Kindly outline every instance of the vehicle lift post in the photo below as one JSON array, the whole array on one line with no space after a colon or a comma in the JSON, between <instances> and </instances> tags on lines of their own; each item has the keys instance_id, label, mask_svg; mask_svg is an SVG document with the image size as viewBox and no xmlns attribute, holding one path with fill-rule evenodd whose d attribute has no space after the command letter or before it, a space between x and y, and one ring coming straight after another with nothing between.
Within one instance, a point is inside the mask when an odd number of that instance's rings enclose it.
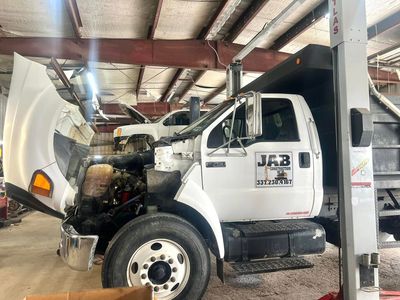
<instances>
[{"instance_id":1,"label":"vehicle lift post","mask_svg":"<svg viewBox=\"0 0 400 300\"><path fill-rule=\"evenodd\" d=\"M369 112L369 104L367 58L367 28L366 21L365 0L329 0L330 22L330 40L333 56L336 114L339 172L339 192L340 214L341 245L343 256L343 299L379 299L379 290L378 273L379 257L377 246L375 199L371 143L372 137L372 118Z\"/></svg>"}]
</instances>

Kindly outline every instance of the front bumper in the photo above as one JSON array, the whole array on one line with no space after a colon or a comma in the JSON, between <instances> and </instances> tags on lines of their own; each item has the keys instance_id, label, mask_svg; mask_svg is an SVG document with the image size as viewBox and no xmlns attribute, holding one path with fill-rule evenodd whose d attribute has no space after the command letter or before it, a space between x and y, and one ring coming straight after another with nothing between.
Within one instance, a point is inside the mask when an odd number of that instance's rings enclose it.
<instances>
[{"instance_id":1,"label":"front bumper","mask_svg":"<svg viewBox=\"0 0 400 300\"><path fill-rule=\"evenodd\" d=\"M91 269L93 265L93 260L96 247L99 237L96 235L81 235L76 231L72 225L66 223L62 223L61 228L60 255L64 262L71 268L78 271L87 271Z\"/></svg>"}]
</instances>

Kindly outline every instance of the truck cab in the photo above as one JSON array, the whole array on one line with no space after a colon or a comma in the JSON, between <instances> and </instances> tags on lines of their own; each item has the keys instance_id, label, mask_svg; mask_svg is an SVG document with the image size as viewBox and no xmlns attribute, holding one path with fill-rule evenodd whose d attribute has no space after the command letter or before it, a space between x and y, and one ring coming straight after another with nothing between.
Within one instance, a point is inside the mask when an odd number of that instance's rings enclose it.
<instances>
[{"instance_id":1,"label":"truck cab","mask_svg":"<svg viewBox=\"0 0 400 300\"><path fill-rule=\"evenodd\" d=\"M246 135L246 102L235 104L233 100L225 102L209 114L207 118L201 119L180 132L178 136L194 136L201 133L198 150L201 155L201 159L198 166L201 170L201 181L204 192L211 201L220 221L232 221L267 220L295 218L308 218L318 215L322 200L322 179L318 174L322 174L322 159L318 147L319 142L312 116L303 98L297 95L279 94L261 94L261 134L255 138L251 138ZM244 204L243 199L247 199Z\"/></svg>"}]
</instances>

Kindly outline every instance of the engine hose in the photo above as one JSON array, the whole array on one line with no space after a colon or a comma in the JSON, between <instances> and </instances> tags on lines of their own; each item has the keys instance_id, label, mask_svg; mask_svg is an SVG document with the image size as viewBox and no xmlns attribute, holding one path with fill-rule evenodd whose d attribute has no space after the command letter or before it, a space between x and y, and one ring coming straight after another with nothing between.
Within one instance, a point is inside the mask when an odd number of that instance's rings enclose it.
<instances>
[{"instance_id":1,"label":"engine hose","mask_svg":"<svg viewBox=\"0 0 400 300\"><path fill-rule=\"evenodd\" d=\"M127 207L128 207L136 202L143 194L143 193L140 194L130 199L121 205L111 210L110 210L108 214L112 217L119 213L121 210Z\"/></svg>"}]
</instances>

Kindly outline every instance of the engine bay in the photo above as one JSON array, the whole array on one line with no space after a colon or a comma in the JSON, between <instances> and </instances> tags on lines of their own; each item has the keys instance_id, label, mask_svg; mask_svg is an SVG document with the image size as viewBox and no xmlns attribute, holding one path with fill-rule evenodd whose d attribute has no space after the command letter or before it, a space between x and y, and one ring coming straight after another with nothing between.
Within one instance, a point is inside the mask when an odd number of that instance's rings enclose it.
<instances>
[{"instance_id":1,"label":"engine bay","mask_svg":"<svg viewBox=\"0 0 400 300\"><path fill-rule=\"evenodd\" d=\"M71 224L82 234L87 235L95 234L100 236L97 252L104 252L108 242L121 226L143 213L145 197L144 196L147 188L146 181L146 170L153 167L154 159L153 151L123 155L112 155L99 157L90 157L84 160L77 179L78 191L75 201L75 205L66 209L67 214L66 219Z\"/></svg>"}]
</instances>

